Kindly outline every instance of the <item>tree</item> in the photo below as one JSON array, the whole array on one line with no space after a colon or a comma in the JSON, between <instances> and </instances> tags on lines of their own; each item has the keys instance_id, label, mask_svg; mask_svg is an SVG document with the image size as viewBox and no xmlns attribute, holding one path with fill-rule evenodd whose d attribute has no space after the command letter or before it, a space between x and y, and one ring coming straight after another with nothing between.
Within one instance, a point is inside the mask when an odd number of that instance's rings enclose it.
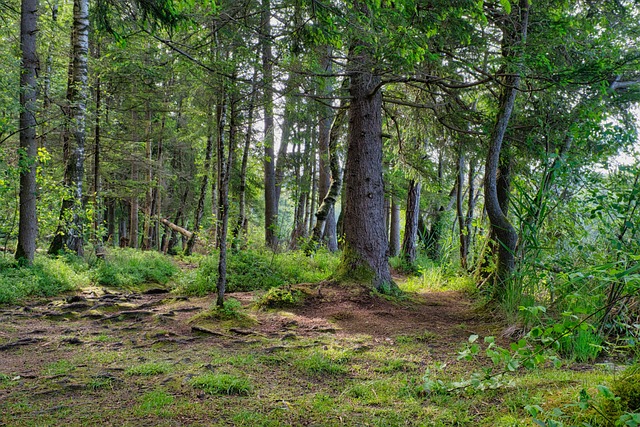
<instances>
[{"instance_id":1,"label":"tree","mask_svg":"<svg viewBox=\"0 0 640 427\"><path fill-rule=\"evenodd\" d=\"M83 254L83 222L82 203L84 179L85 133L85 124L87 93L87 61L89 49L89 9L88 0L74 0L73 25L71 39L72 51L70 65L70 73L67 92L68 105L64 108L68 121L70 139L74 143L72 148L67 136L65 139L65 157L66 163L64 184L69 192L63 202L61 209L59 227L49 249L49 253L56 254L67 249L79 255Z\"/></svg>"},{"instance_id":2,"label":"tree","mask_svg":"<svg viewBox=\"0 0 640 427\"><path fill-rule=\"evenodd\" d=\"M504 209L500 202L498 191L498 172L500 164L502 145L514 107L521 77L522 54L526 40L530 7L529 0L521 0L519 4L502 24L502 54L510 68L505 67L507 73L503 78L501 94L495 122L489 139L490 143L486 161L484 189L485 197L485 206L498 247L498 265L495 277L496 281L493 292L493 298L500 299L504 294L506 284L515 268L515 251L518 237L515 229L507 218Z\"/></svg>"},{"instance_id":3,"label":"tree","mask_svg":"<svg viewBox=\"0 0 640 427\"><path fill-rule=\"evenodd\" d=\"M37 92L36 75L38 64L36 49L37 21L38 0L22 0L21 7L20 44L22 55L22 71L20 77L20 103L21 107L19 128L20 132L19 164L20 170L20 196L18 242L15 255L16 259L29 265L33 262L36 247L37 231L36 186L36 159L37 155L36 132L36 96Z\"/></svg>"}]
</instances>

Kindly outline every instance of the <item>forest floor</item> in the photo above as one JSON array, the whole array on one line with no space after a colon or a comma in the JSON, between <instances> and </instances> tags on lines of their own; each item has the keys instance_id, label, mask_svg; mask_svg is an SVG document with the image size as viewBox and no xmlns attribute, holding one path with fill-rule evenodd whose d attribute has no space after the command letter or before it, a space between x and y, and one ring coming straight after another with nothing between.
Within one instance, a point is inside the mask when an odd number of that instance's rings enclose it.
<instances>
[{"instance_id":1,"label":"forest floor","mask_svg":"<svg viewBox=\"0 0 640 427\"><path fill-rule=\"evenodd\" d=\"M263 310L254 309L254 293L229 294L242 303L242 317L221 321L201 314L211 309L212 297L198 298L177 296L158 286L132 292L94 286L62 297L32 300L20 306L0 306L0 426L91 425L137 426L224 425L267 426L294 425L338 426L467 425L534 425L524 409L524 405L557 405L564 399L573 399L582 387L593 387L607 375L592 366L573 365L571 369L555 370L549 367L546 373L515 373L513 384L493 390L435 394L424 393L422 386L424 373L447 364L440 374L443 379L463 378L486 365L487 361L463 361L456 358L471 334L501 337L505 324L477 313L467 295L454 291L414 293L399 299L386 299L358 288L324 284L306 286L307 299L295 308Z\"/></svg>"}]
</instances>

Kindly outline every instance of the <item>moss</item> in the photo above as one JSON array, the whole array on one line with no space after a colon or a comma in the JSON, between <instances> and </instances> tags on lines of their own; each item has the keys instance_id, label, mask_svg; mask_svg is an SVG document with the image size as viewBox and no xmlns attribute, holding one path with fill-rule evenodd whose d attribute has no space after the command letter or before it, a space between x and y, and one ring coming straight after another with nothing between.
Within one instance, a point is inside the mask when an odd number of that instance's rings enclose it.
<instances>
[{"instance_id":1,"label":"moss","mask_svg":"<svg viewBox=\"0 0 640 427\"><path fill-rule=\"evenodd\" d=\"M346 283L360 283L373 284L376 275L372 267L364 260L354 250L347 246L344 247L341 259L333 278L339 282Z\"/></svg>"},{"instance_id":2,"label":"moss","mask_svg":"<svg viewBox=\"0 0 640 427\"><path fill-rule=\"evenodd\" d=\"M637 412L640 408L640 365L634 365L624 371L618 379L612 384L612 390L619 399L616 404L620 411L625 412Z\"/></svg>"}]
</instances>

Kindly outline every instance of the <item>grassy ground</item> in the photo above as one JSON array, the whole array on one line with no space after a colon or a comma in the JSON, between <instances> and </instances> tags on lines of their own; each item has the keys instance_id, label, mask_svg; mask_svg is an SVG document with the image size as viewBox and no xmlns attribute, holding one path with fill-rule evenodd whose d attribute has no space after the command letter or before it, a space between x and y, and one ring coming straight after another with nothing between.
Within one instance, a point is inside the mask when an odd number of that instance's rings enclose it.
<instances>
[{"instance_id":1,"label":"grassy ground","mask_svg":"<svg viewBox=\"0 0 640 427\"><path fill-rule=\"evenodd\" d=\"M168 293L160 286L146 288L146 293L91 287L61 297L36 299L20 306L0 306L0 425L14 426L77 425L157 426L202 425L272 426L291 425L340 426L508 426L535 425L525 406L551 411L559 407L570 415L568 426L595 419L595 412L563 406L576 401L581 389L595 395L595 387L610 380L613 372L603 367L583 365L515 371L498 389L464 389L452 393L425 388L425 373L431 372L430 380L446 381L469 378L470 373L488 367L487 359L457 360L470 334L499 335L504 325L477 315L465 294L459 291L424 292L413 284L408 298L390 301L358 290L327 285L300 288L307 301L283 309L255 310L256 293L238 293L231 295L238 300L227 313L211 313L209 297L184 297Z\"/></svg>"}]
</instances>

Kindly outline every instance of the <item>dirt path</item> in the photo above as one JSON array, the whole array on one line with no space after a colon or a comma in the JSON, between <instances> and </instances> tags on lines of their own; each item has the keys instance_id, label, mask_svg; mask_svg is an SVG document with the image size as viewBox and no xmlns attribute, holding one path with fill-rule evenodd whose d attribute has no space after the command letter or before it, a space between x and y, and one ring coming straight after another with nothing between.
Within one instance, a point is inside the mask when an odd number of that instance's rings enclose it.
<instances>
[{"instance_id":1,"label":"dirt path","mask_svg":"<svg viewBox=\"0 0 640 427\"><path fill-rule=\"evenodd\" d=\"M127 372L128 367L150 360L161 360L185 370L210 366L212 349L261 354L285 348L291 340L326 346L327 339L345 342L357 338L364 347L389 346L411 337L424 343L424 357L438 358L439 354L452 354L471 333L486 335L496 330L497 325L476 321L469 299L459 292L441 292L415 295L398 301L390 301L356 289L325 284L308 288L309 296L301 307L273 311L250 311L256 322L250 325L200 329L189 320L211 306L211 298L188 298L173 295L160 288L153 288L142 294L99 288L91 288L63 297L33 301L24 306L7 306L0 308L0 384L0 412L20 414L19 420L38 420L46 414L60 412L61 408L82 406L87 414L86 423L100 425L90 419L94 405L133 406L138 393L154 384L135 381ZM199 397L185 385L191 374L176 374L163 378L163 384L169 384L189 399ZM229 294L249 308L255 296L250 293ZM110 387L102 391L104 383Z\"/></svg>"}]
</instances>

